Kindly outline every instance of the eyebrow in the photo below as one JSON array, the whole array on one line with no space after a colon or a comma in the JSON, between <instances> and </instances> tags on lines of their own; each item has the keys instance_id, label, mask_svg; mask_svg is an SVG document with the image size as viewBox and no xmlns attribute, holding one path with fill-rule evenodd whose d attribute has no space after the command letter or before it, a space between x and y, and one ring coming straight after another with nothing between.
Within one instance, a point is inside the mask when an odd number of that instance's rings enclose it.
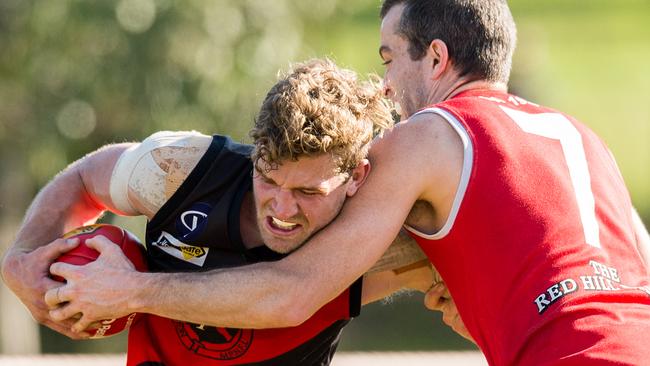
<instances>
[{"instance_id":1,"label":"eyebrow","mask_svg":"<svg viewBox=\"0 0 650 366\"><path fill-rule=\"evenodd\" d=\"M322 193L326 193L324 189L321 187L316 186L312 187L304 186L298 186L300 187L295 187L291 188L291 190L310 191ZM277 183L271 178L264 174L260 172L260 176L266 181L272 183L272 184L277 186Z\"/></svg>"}]
</instances>

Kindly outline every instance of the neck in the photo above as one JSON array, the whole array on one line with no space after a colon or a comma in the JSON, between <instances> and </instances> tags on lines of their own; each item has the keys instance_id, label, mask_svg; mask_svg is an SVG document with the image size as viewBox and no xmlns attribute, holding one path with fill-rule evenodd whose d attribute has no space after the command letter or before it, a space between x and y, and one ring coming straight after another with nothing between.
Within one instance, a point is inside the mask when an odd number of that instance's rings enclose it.
<instances>
[{"instance_id":1,"label":"neck","mask_svg":"<svg viewBox=\"0 0 650 366\"><path fill-rule=\"evenodd\" d=\"M492 82L480 79L478 80L474 80L466 78L462 78L454 77L453 79L446 83L444 79L440 81L440 85L449 85L446 87L432 88L432 93L429 98L428 105L436 104L449 99L462 92L470 90L487 89L507 92L507 85L500 82Z\"/></svg>"},{"instance_id":2,"label":"neck","mask_svg":"<svg viewBox=\"0 0 650 366\"><path fill-rule=\"evenodd\" d=\"M263 245L263 241L259 229L257 222L257 218L255 204L253 197L253 192L249 191L245 195L243 199L240 211L240 234L245 248L249 249Z\"/></svg>"}]
</instances>

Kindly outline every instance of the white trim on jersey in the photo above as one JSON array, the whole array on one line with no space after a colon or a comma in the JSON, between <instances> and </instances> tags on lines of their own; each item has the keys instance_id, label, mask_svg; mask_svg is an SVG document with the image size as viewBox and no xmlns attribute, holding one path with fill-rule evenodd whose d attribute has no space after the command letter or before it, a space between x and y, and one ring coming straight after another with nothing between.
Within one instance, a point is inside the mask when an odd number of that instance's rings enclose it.
<instances>
[{"instance_id":1,"label":"white trim on jersey","mask_svg":"<svg viewBox=\"0 0 650 366\"><path fill-rule=\"evenodd\" d=\"M458 134L462 142L464 155L463 158L463 165L460 179L452 207L447 220L443 226L438 232L431 234L425 234L408 225L404 225L405 229L420 237L430 240L438 240L443 238L450 232L452 228L458 213L468 185L473 165L473 146L469 134L462 124L449 112L440 108L427 108L415 114L413 116L425 113L434 113L444 118Z\"/></svg>"},{"instance_id":2,"label":"white trim on jersey","mask_svg":"<svg viewBox=\"0 0 650 366\"><path fill-rule=\"evenodd\" d=\"M203 135L195 131L161 131L153 134L140 143L131 147L122 153L117 162L112 172L110 184L110 196L113 203L117 209L127 214L134 215L142 214L130 204L128 197L129 183L137 168L140 169L152 168L160 169L151 156L151 152L157 148L170 146L181 147L187 147L192 138Z\"/></svg>"}]
</instances>

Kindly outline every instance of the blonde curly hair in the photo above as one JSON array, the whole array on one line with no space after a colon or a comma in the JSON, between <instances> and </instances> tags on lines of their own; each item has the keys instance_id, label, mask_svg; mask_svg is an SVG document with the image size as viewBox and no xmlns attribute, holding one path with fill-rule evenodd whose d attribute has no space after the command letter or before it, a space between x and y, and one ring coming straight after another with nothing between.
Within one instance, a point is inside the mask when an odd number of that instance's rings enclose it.
<instances>
[{"instance_id":1,"label":"blonde curly hair","mask_svg":"<svg viewBox=\"0 0 650 366\"><path fill-rule=\"evenodd\" d=\"M371 140L393 124L392 110L387 100L383 96L378 77L368 81L359 81L355 72L338 67L330 59L314 59L303 63L295 64L269 91L263 103L250 135L254 142L252 160L257 170L261 171L260 162L264 163L265 170L275 169L285 161L295 161L304 156L318 156L329 152L337 161L340 172L348 172L357 166L362 159L366 158Z\"/></svg>"}]
</instances>

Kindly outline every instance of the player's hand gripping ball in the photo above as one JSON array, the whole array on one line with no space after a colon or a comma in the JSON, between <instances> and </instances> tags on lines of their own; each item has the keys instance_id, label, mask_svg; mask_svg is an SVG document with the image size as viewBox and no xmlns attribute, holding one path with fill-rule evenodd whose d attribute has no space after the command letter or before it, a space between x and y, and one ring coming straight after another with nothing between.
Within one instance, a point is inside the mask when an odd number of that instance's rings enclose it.
<instances>
[{"instance_id":1,"label":"player's hand gripping ball","mask_svg":"<svg viewBox=\"0 0 650 366\"><path fill-rule=\"evenodd\" d=\"M146 260L143 251L143 247L135 236L129 232L117 226L105 224L97 224L78 228L66 233L62 238L79 238L80 241L78 246L60 256L55 262L62 262L77 265L83 265L94 261L99 257L99 252L86 246L85 241L98 235L102 235L118 245L122 250L125 255L133 264L136 270L143 272L147 270ZM102 338L111 336L129 328L131 324L138 320L139 314L133 313L126 316L115 319L105 319L95 324L92 328L86 330L91 336L91 338ZM64 278L57 276L52 276L53 279L61 282L65 282Z\"/></svg>"}]
</instances>

